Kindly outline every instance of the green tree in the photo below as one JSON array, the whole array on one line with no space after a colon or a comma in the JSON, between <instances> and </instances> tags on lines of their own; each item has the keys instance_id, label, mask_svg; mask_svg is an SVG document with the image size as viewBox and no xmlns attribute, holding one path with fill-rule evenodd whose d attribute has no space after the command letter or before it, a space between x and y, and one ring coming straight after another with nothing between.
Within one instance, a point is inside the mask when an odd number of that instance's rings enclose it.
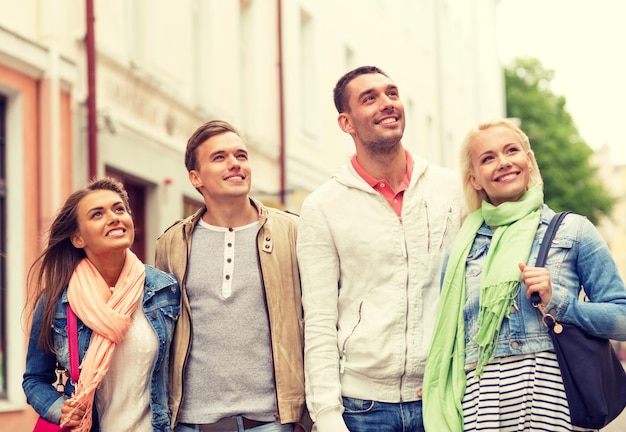
<instances>
[{"instance_id":1,"label":"green tree","mask_svg":"<svg viewBox=\"0 0 626 432\"><path fill-rule=\"evenodd\" d=\"M536 58L518 59L505 69L506 103L507 116L519 119L523 130L528 135L544 180L545 202L556 211L569 210L586 216L595 224L602 215L610 217L611 211L616 201L597 176L597 167L592 164L590 158L594 152L580 136L571 116L566 109L566 98L553 93L549 87L554 75L554 71L545 69Z\"/></svg>"}]
</instances>

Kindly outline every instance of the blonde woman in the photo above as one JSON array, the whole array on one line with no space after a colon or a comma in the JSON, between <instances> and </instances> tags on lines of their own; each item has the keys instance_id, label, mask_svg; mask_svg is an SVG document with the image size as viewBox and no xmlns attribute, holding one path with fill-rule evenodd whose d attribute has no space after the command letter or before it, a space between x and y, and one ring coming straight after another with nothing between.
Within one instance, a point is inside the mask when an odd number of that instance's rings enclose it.
<instances>
[{"instance_id":1,"label":"blonde woman","mask_svg":"<svg viewBox=\"0 0 626 432\"><path fill-rule=\"evenodd\" d=\"M539 313L528 300L533 292L539 293L544 308L552 313L558 321L580 326L586 333L626 341L626 289L605 242L595 227L584 217L573 214L567 216L558 231L548 256L546 267L534 267L540 243L554 212L544 204L541 176L527 136L519 127L505 119L482 124L468 133L462 145L461 165L465 197L471 212L456 238L449 255L434 334L425 374L424 395L425 426L428 431L496 431L543 430L555 432L582 430L571 425L570 412L553 345ZM582 285L591 302L577 302Z\"/></svg>"}]
</instances>

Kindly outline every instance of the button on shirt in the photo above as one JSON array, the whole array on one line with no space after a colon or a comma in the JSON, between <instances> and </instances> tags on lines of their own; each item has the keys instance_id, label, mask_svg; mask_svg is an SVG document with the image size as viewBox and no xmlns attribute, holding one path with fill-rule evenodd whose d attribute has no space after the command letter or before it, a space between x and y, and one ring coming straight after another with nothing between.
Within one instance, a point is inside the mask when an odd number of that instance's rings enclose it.
<instances>
[{"instance_id":1,"label":"button on shirt","mask_svg":"<svg viewBox=\"0 0 626 432\"><path fill-rule=\"evenodd\" d=\"M399 217L401 215L404 191L407 189L410 183L414 162L409 152L405 150L406 162L406 171L405 176L396 192L385 179L377 179L368 174L358 162L356 155L353 156L351 160L352 165L358 174L376 191L384 197L394 210Z\"/></svg>"}]
</instances>

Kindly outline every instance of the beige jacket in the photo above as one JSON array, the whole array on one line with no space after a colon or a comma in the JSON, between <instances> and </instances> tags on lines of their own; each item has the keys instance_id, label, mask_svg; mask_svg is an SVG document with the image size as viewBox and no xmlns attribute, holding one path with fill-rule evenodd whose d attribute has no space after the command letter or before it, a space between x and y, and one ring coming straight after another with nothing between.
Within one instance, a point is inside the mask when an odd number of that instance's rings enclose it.
<instances>
[{"instance_id":1,"label":"beige jacket","mask_svg":"<svg viewBox=\"0 0 626 432\"><path fill-rule=\"evenodd\" d=\"M267 360L273 361L278 411L275 416L283 423L295 423L300 422L305 410L303 359L303 316L299 273L296 256L297 217L275 209L266 207L256 200L250 200L258 211L260 227L257 237L258 251L270 327L273 358ZM172 428L176 425L183 392L184 369L192 345L191 330L193 322L186 286L187 267L191 248L191 241L193 229L205 211L204 207L191 216L172 225L156 240L156 267L166 272L173 273L179 282L182 291L180 316L176 326L171 354L169 400L172 416ZM199 377L196 379L210 379L210 377Z\"/></svg>"}]
</instances>

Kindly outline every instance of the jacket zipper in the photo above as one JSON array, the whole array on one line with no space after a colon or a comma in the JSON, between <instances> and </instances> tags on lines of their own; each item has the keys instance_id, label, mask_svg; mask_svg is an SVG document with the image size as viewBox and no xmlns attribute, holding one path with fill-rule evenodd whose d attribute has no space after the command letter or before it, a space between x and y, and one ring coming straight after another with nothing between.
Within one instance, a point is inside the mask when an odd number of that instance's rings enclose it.
<instances>
[{"instance_id":1,"label":"jacket zipper","mask_svg":"<svg viewBox=\"0 0 626 432\"><path fill-rule=\"evenodd\" d=\"M444 230L442 235L441 240L439 247L439 250L442 250L444 246L444 242L448 232L449 224L451 220L452 208L453 207L449 206L447 216L446 214Z\"/></svg>"},{"instance_id":2,"label":"jacket zipper","mask_svg":"<svg viewBox=\"0 0 626 432\"><path fill-rule=\"evenodd\" d=\"M424 207L426 215L426 219L427 239L427 252L430 253L430 234L431 236L430 224L428 208L428 205L426 201L424 201Z\"/></svg>"},{"instance_id":3,"label":"jacket zipper","mask_svg":"<svg viewBox=\"0 0 626 432\"><path fill-rule=\"evenodd\" d=\"M358 319L351 332L346 338L343 343L342 348L341 355L339 361L339 373L342 374L345 372L345 364L347 360L346 347L348 341L352 337L362 318L362 311L363 301L361 301L359 305L358 315Z\"/></svg>"}]
</instances>

